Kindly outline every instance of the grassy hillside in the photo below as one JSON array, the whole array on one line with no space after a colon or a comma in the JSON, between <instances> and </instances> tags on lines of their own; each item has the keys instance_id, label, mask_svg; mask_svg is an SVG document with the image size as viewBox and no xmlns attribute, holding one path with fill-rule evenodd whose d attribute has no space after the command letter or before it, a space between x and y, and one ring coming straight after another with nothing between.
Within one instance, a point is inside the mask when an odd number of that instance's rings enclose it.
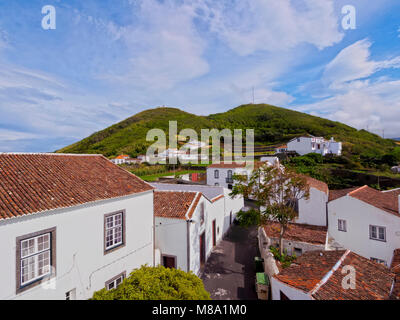
<instances>
[{"instance_id":1,"label":"grassy hillside","mask_svg":"<svg viewBox=\"0 0 400 320\"><path fill-rule=\"evenodd\" d=\"M101 131L95 133L79 142L57 151L59 152L78 153L100 153L110 157L120 154L125 153L135 156L146 151L151 142L146 142L146 132L153 128L159 128L168 132L168 121L174 120L178 121L178 130L185 128L194 128L200 135L200 128L219 128L242 129L251 128L255 129L255 139L257 143L268 145L286 142L296 136L306 133L327 138L333 137L338 140L344 142L344 152L349 154L376 153L385 153L391 150L395 145L394 140L384 139L363 130L357 130L341 123L328 120L295 111L263 104L243 105L226 112L212 115L205 117L192 114L173 108L159 108L147 110Z\"/></svg>"}]
</instances>

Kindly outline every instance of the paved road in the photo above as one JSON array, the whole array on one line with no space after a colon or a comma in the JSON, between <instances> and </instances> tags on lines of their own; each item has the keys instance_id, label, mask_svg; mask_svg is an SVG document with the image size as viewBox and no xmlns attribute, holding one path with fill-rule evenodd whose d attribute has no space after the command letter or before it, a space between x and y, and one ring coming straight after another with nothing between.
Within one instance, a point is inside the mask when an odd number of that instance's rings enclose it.
<instances>
[{"instance_id":1,"label":"paved road","mask_svg":"<svg viewBox=\"0 0 400 320\"><path fill-rule=\"evenodd\" d=\"M202 278L206 289L210 293L213 300L250 300L257 299L255 288L255 271L254 258L257 254L257 228L244 229L238 226L234 225L223 240L213 251L207 262Z\"/></svg>"}]
</instances>

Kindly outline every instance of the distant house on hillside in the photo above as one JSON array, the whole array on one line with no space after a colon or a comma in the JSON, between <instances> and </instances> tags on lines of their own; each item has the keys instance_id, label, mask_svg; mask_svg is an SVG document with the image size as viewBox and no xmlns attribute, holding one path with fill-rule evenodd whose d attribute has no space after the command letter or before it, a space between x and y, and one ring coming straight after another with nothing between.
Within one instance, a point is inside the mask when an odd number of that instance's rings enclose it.
<instances>
[{"instance_id":1,"label":"distant house on hillside","mask_svg":"<svg viewBox=\"0 0 400 320\"><path fill-rule=\"evenodd\" d=\"M400 247L400 213L399 209L400 193L400 189L384 192L373 189L367 186L362 187L342 190L334 190L330 192L330 200L328 204L328 246L335 248L343 247L349 249L366 258L381 262L387 266L391 265L394 250Z\"/></svg>"},{"instance_id":2,"label":"distant house on hillside","mask_svg":"<svg viewBox=\"0 0 400 320\"><path fill-rule=\"evenodd\" d=\"M131 157L128 155L120 155L115 158L110 160L115 164L123 164L127 163L127 160Z\"/></svg>"},{"instance_id":3,"label":"distant house on hillside","mask_svg":"<svg viewBox=\"0 0 400 320\"><path fill-rule=\"evenodd\" d=\"M395 166L391 168L391 170L393 173L397 173L400 174L400 166Z\"/></svg>"},{"instance_id":4,"label":"distant house on hillside","mask_svg":"<svg viewBox=\"0 0 400 320\"><path fill-rule=\"evenodd\" d=\"M336 142L332 137L330 140L326 140L322 137L304 136L296 138L290 140L287 144L287 151L296 151L299 155L303 155L311 153L317 153L323 155L332 154L340 156L342 153L342 142Z\"/></svg>"},{"instance_id":5,"label":"distant house on hillside","mask_svg":"<svg viewBox=\"0 0 400 320\"><path fill-rule=\"evenodd\" d=\"M386 267L380 264L365 258L349 250L338 250L336 251L312 251L305 253L294 261L291 266L284 269L277 274L271 277L271 291L273 300L390 300L393 296L393 289L395 282L395 275ZM355 275L354 279L355 288L343 287L343 280L344 276L349 274L349 266L354 267ZM345 283L349 284L350 280Z\"/></svg>"},{"instance_id":6,"label":"distant house on hillside","mask_svg":"<svg viewBox=\"0 0 400 320\"><path fill-rule=\"evenodd\" d=\"M288 151L288 147L285 143L285 145L282 145L275 148L275 152L278 153L284 153Z\"/></svg>"},{"instance_id":7,"label":"distant house on hillside","mask_svg":"<svg viewBox=\"0 0 400 320\"><path fill-rule=\"evenodd\" d=\"M0 299L66 300L91 298L94 292L103 288L112 289L119 285L132 270L145 264L153 265L154 254L153 245L153 187L99 155L27 154L0 154L0 252L3 262L0 267Z\"/></svg>"}]
</instances>

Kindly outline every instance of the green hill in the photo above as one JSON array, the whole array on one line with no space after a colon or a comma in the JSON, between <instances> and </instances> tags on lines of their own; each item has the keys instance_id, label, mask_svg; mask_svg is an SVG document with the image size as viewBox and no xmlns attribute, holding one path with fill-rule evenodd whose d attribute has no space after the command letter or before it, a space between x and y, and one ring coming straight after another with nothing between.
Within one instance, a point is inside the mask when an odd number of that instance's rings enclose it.
<instances>
[{"instance_id":1,"label":"green hill","mask_svg":"<svg viewBox=\"0 0 400 320\"><path fill-rule=\"evenodd\" d=\"M327 138L334 137L337 141L344 141L344 153L359 154L368 152L376 154L382 154L390 151L395 145L394 141L389 139L383 139L377 135L368 132L364 130L357 130L341 123L282 108L264 104L251 105L243 105L223 113L206 116L199 116L182 111L178 109L161 107L144 111L110 127L96 133L76 143L57 151L67 153L100 153L110 157L125 153L134 156L145 152L147 148L152 142L146 142L146 132L153 128L163 129L167 134L169 121L174 120L178 122L178 131L185 128L194 128L200 136L200 129L204 128L255 129L255 142L264 145L271 145L286 142L292 138L304 134L310 134Z\"/></svg>"}]
</instances>

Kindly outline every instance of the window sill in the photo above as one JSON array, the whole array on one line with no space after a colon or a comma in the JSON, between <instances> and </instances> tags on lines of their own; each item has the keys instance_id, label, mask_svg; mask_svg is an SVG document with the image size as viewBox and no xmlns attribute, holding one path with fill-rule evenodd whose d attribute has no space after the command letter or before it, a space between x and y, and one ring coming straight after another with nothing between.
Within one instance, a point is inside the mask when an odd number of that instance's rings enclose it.
<instances>
[{"instance_id":1,"label":"window sill","mask_svg":"<svg viewBox=\"0 0 400 320\"><path fill-rule=\"evenodd\" d=\"M381 242L385 242L385 243L388 241L379 239L371 238L370 236L370 240L378 241Z\"/></svg>"},{"instance_id":2,"label":"window sill","mask_svg":"<svg viewBox=\"0 0 400 320\"><path fill-rule=\"evenodd\" d=\"M125 243L123 243L121 244L116 246L108 249L104 249L104 255L106 255L115 251L124 247L125 247Z\"/></svg>"}]
</instances>

